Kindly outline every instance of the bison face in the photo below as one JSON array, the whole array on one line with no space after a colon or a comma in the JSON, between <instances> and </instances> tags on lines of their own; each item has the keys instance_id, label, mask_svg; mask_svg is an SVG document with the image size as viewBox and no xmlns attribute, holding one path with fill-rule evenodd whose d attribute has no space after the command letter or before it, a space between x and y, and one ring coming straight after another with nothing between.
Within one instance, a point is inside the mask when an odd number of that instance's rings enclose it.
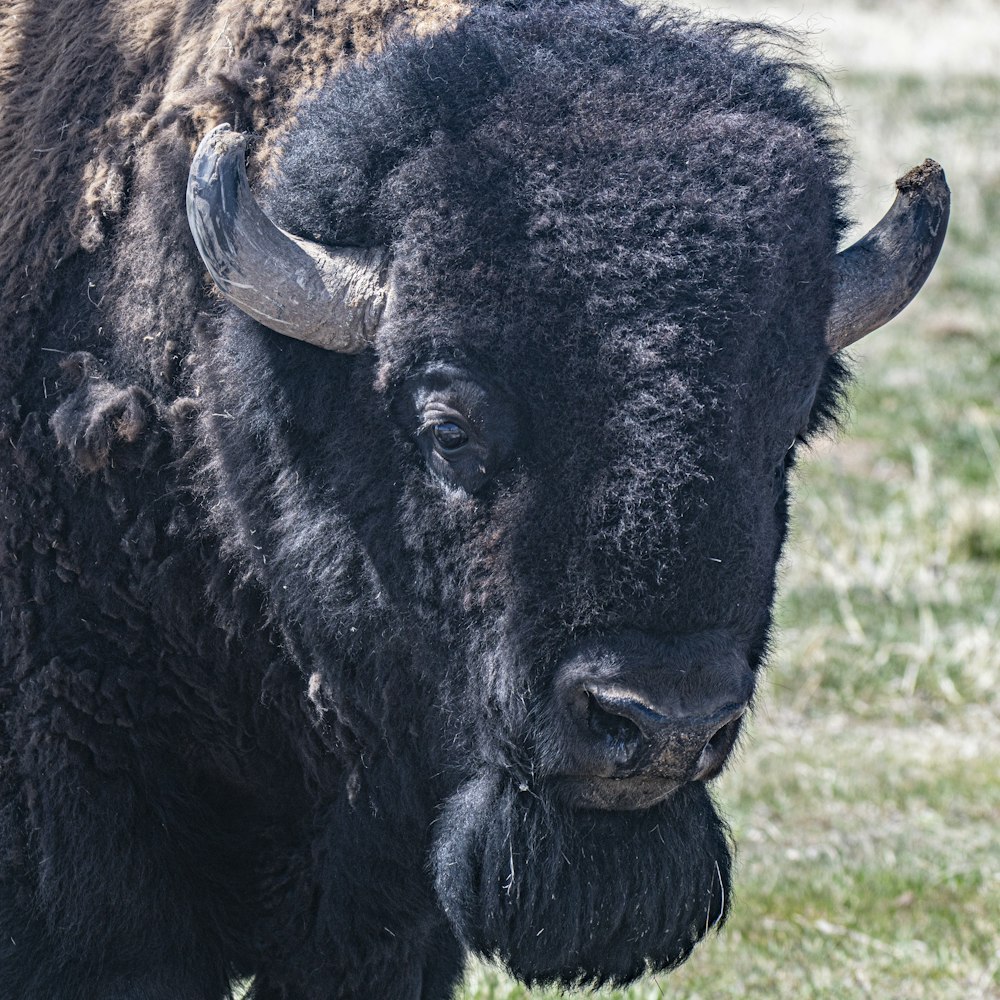
<instances>
[{"instance_id":1,"label":"bison face","mask_svg":"<svg viewBox=\"0 0 1000 1000\"><path fill-rule=\"evenodd\" d=\"M250 316L226 315L207 363L219 524L268 592L272 616L335 729L343 780L413 852L414 879L432 868L437 899L462 940L531 979L619 981L678 963L726 911L730 873L726 838L706 787L732 752L767 644L775 571L786 527L786 474L796 445L831 417L842 377L829 317L857 336L860 293L838 294L838 154L809 95L733 33L670 20L654 24L624 7L540 8L478 11L446 37L399 46L342 76L304 108L265 191L269 211L288 231L275 229L238 184L213 202L208 178L226 175L222 140L193 172L192 223L202 253L228 298ZM216 228L211 205L238 206L239 227ZM353 357L278 337L253 320L279 331ZM316 286L319 305L302 306L300 291Z\"/></svg>"},{"instance_id":2,"label":"bison face","mask_svg":"<svg viewBox=\"0 0 1000 1000\"><path fill-rule=\"evenodd\" d=\"M430 679L437 699L434 715L455 783L434 826L433 862L439 899L464 941L480 952L499 956L524 979L627 980L648 967L672 967L725 913L729 889L729 850L705 783L720 772L736 740L766 640L775 565L785 527L785 482L789 445L806 426L827 363L819 325L814 354L782 385L743 388L731 372L709 370L716 353L696 334L687 345L669 310L602 318L573 314L568 295L499 331L483 322L510 312L507 296L528 298L532 277L509 263L488 300L488 275L477 277L480 314L460 316L459 295L445 288L425 231L412 255L400 239L393 276L394 306L380 333L378 382L395 426L394 454L400 463L400 546L413 554L413 609L441 650ZM742 357L748 370L761 361L758 341ZM638 330L644 341L640 352L628 338ZM420 290L440 288L430 301Z\"/></svg>"}]
</instances>

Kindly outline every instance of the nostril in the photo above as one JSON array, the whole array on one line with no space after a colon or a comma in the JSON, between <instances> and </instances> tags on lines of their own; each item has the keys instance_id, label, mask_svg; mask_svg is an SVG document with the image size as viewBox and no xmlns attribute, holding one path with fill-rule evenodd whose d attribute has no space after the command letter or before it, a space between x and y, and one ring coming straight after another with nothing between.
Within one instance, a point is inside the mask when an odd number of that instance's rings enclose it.
<instances>
[{"instance_id":1,"label":"nostril","mask_svg":"<svg viewBox=\"0 0 1000 1000\"><path fill-rule=\"evenodd\" d=\"M711 737L706 743L698 759L693 780L706 780L717 775L721 769L731 749L736 737L744 711L740 710L734 717L730 717Z\"/></svg>"},{"instance_id":2,"label":"nostril","mask_svg":"<svg viewBox=\"0 0 1000 1000\"><path fill-rule=\"evenodd\" d=\"M647 735L654 734L672 723L670 719L629 690L612 687L588 687L584 689L589 703L607 715L631 724L639 735Z\"/></svg>"},{"instance_id":3,"label":"nostril","mask_svg":"<svg viewBox=\"0 0 1000 1000\"><path fill-rule=\"evenodd\" d=\"M718 730L707 743L704 749L710 751L718 751L722 749L723 745L726 741L726 731L733 723L729 723Z\"/></svg>"},{"instance_id":4,"label":"nostril","mask_svg":"<svg viewBox=\"0 0 1000 1000\"><path fill-rule=\"evenodd\" d=\"M637 741L641 736L639 728L629 719L612 711L608 711L593 692L587 691L587 726L595 735L612 742L625 745Z\"/></svg>"}]
</instances>

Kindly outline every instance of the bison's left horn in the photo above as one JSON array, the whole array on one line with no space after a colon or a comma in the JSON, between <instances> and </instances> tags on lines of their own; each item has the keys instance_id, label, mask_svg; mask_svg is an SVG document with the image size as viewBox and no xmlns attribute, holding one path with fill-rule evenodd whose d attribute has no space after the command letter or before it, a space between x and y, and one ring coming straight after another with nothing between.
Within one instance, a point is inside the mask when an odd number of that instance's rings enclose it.
<instances>
[{"instance_id":1,"label":"bison's left horn","mask_svg":"<svg viewBox=\"0 0 1000 1000\"><path fill-rule=\"evenodd\" d=\"M832 353L852 344L892 319L914 298L933 268L944 239L950 210L950 193L941 165L929 159L896 181L897 198L882 220L862 239L837 255L835 295L826 330L826 341Z\"/></svg>"},{"instance_id":2,"label":"bison's left horn","mask_svg":"<svg viewBox=\"0 0 1000 1000\"><path fill-rule=\"evenodd\" d=\"M256 202L250 190L245 169L245 137L220 124L202 139L191 165L187 189L187 214L192 234L205 265L226 299L263 325L279 333L335 352L356 353L371 344L387 298L385 276L389 255L384 251L360 248L331 248L294 236L274 225Z\"/></svg>"}]
</instances>

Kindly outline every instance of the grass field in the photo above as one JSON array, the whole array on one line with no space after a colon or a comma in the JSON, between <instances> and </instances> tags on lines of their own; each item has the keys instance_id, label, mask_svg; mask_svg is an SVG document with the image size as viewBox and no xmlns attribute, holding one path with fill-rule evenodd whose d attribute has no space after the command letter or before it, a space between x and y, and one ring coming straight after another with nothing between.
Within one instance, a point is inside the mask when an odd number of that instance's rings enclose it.
<instances>
[{"instance_id":1,"label":"grass field","mask_svg":"<svg viewBox=\"0 0 1000 1000\"><path fill-rule=\"evenodd\" d=\"M955 195L950 235L937 270L915 306L856 350L860 373L844 438L818 447L800 465L794 534L783 570L780 641L740 762L716 787L738 845L737 893L729 926L676 973L596 996L626 1000L765 997L769 1000L868 997L938 1000L1000 998L1000 9L993 0L804 1L793 6L742 1L705 5L720 13L781 20L812 33L813 52L830 75L855 157L855 211L865 229L889 206L895 176L930 155L944 164ZM467 1000L555 998L556 992L526 991L493 968L475 964L455 996Z\"/></svg>"}]
</instances>

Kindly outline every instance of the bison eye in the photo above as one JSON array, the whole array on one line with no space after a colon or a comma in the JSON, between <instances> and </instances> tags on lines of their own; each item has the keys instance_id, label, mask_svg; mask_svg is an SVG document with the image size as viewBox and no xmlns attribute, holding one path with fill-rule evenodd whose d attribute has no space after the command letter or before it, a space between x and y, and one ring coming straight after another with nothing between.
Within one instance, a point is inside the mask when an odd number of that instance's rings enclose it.
<instances>
[{"instance_id":1,"label":"bison eye","mask_svg":"<svg viewBox=\"0 0 1000 1000\"><path fill-rule=\"evenodd\" d=\"M462 448L468 441L468 435L456 422L446 421L432 425L432 432L435 442L439 449L444 452L455 452Z\"/></svg>"}]
</instances>

